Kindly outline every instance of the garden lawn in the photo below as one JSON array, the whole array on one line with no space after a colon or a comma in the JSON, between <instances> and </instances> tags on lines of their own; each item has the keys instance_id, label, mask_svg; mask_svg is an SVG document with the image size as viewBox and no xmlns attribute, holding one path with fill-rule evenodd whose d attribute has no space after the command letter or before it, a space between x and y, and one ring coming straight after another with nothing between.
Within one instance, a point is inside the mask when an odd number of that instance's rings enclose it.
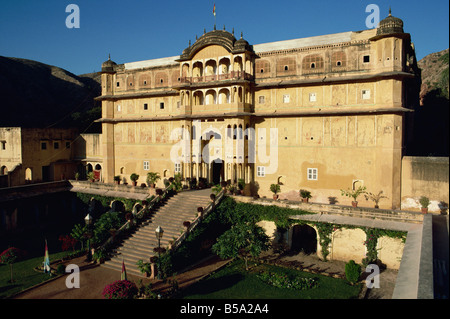
<instances>
[{"instance_id":1,"label":"garden lawn","mask_svg":"<svg viewBox=\"0 0 450 319\"><path fill-rule=\"evenodd\" d=\"M32 258L14 263L13 266L13 276L14 282L10 284L10 266L6 264L0 264L0 299L7 298L28 288L55 277L50 275L35 271L34 268L42 265L44 260L44 256ZM66 251L48 255L51 262L62 258L73 252Z\"/></svg>"},{"instance_id":2,"label":"garden lawn","mask_svg":"<svg viewBox=\"0 0 450 319\"><path fill-rule=\"evenodd\" d=\"M361 287L360 285L351 286L346 280L333 278L270 265L250 263L248 264L254 266L248 271L246 271L243 261L238 260L201 281L185 289L177 298L190 299L354 299L358 297ZM285 274L289 276L297 275L307 278L315 277L319 279L319 287L306 290L297 290L285 288L278 288L265 283L256 276L263 270L275 273Z\"/></svg>"}]
</instances>

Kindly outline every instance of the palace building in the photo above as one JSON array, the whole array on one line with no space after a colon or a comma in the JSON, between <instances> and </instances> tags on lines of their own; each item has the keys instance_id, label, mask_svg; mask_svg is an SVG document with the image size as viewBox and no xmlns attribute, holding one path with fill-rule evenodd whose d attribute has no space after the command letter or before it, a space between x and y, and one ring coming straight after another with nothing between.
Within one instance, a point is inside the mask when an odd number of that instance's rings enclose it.
<instances>
[{"instance_id":1,"label":"palace building","mask_svg":"<svg viewBox=\"0 0 450 319\"><path fill-rule=\"evenodd\" d=\"M420 75L410 34L404 32L402 20L389 14L376 29L341 33L262 44L251 44L242 37L224 30L205 32L177 56L138 62L117 64L109 59L102 64L102 95L96 99L102 101L101 135L102 179L109 184L116 175L127 177L132 173L140 174L143 183L147 172L158 172L164 178L180 173L185 178L203 178L214 185L223 180L235 183L240 179L257 186L259 196L271 197L270 184L281 185L281 196L298 197L299 189L308 189L317 202L327 202L331 198L338 199L338 203L347 204L350 200L341 196L340 189L353 189L363 184L371 193L382 191L388 197L379 203L382 208L401 208L401 165L408 134L408 114L419 104Z\"/></svg>"}]
</instances>

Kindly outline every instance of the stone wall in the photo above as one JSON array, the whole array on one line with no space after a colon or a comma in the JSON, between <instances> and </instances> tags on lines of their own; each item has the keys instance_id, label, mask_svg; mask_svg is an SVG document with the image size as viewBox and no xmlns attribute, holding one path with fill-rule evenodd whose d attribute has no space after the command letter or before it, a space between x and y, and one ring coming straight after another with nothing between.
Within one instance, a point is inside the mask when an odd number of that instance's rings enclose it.
<instances>
[{"instance_id":1,"label":"stone wall","mask_svg":"<svg viewBox=\"0 0 450 319\"><path fill-rule=\"evenodd\" d=\"M419 203L419 197L424 196L429 198L431 202L429 208L429 212L441 212L442 202L449 203L449 157L411 157L407 156L402 158L402 176L401 199L402 199L401 208L407 210L419 211L421 207Z\"/></svg>"}]
</instances>

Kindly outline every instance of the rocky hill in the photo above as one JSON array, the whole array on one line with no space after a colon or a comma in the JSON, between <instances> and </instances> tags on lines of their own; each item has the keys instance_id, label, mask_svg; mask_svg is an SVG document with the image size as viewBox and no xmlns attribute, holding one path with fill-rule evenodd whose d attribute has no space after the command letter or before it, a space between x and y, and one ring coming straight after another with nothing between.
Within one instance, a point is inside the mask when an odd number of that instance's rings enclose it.
<instances>
[{"instance_id":1,"label":"rocky hill","mask_svg":"<svg viewBox=\"0 0 450 319\"><path fill-rule=\"evenodd\" d=\"M413 142L407 149L408 155L421 156L441 156L448 157L450 153L449 145L449 112L450 108L449 103L449 48L442 51L430 54L419 61L417 65L421 68L422 78L422 82L420 96L420 107L415 110L414 116Z\"/></svg>"},{"instance_id":2,"label":"rocky hill","mask_svg":"<svg viewBox=\"0 0 450 319\"><path fill-rule=\"evenodd\" d=\"M101 94L101 89L98 74L90 74L77 76L63 69L31 60L4 57L0 56L0 95L2 99L0 126L45 127L76 127L83 131L96 119L101 116L101 104L93 99ZM90 129L98 130L95 124Z\"/></svg>"},{"instance_id":3,"label":"rocky hill","mask_svg":"<svg viewBox=\"0 0 450 319\"><path fill-rule=\"evenodd\" d=\"M442 91L442 94L448 98L449 96L449 49L447 49L442 51L433 53L426 56L418 62L418 66L422 69L422 83L420 95L423 104L423 98L430 92L437 89Z\"/></svg>"}]
</instances>

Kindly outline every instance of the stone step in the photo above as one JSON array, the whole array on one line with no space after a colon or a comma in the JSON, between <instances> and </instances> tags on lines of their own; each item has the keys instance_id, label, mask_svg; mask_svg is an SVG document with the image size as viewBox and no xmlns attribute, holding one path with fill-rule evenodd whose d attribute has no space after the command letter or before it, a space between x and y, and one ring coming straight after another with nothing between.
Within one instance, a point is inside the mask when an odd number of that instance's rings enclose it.
<instances>
[{"instance_id":1,"label":"stone step","mask_svg":"<svg viewBox=\"0 0 450 319\"><path fill-rule=\"evenodd\" d=\"M121 271L122 265L122 259L125 263L127 271L138 276L143 276L136 265L136 262L141 259L148 263L150 257L155 255L153 249L159 245L155 235L155 229L160 225L164 231L164 235L161 241L161 247L167 247L170 240L177 239L184 231L183 221L188 221L193 222L197 215L197 208L200 207L206 208L210 203L210 190L203 190L201 191L189 191L180 193L168 199L153 210L148 220L142 223L136 231L127 238L125 238L113 252L112 257L103 264L103 266Z\"/></svg>"}]
</instances>

